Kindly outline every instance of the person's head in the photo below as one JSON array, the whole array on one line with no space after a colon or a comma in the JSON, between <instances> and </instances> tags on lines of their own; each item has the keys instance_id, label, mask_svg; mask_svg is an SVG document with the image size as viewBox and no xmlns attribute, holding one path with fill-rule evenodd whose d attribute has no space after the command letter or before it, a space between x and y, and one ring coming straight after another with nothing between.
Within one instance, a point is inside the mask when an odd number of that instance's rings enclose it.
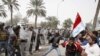
<instances>
[{"instance_id":1,"label":"person's head","mask_svg":"<svg viewBox=\"0 0 100 56\"><path fill-rule=\"evenodd\" d=\"M97 37L98 36L98 32L96 31L91 32Z\"/></svg>"},{"instance_id":2,"label":"person's head","mask_svg":"<svg viewBox=\"0 0 100 56\"><path fill-rule=\"evenodd\" d=\"M69 40L69 44L73 44L75 42L75 38L74 37L70 37Z\"/></svg>"},{"instance_id":3,"label":"person's head","mask_svg":"<svg viewBox=\"0 0 100 56\"><path fill-rule=\"evenodd\" d=\"M6 26L5 28L7 31L10 27L11 26Z\"/></svg>"},{"instance_id":4,"label":"person's head","mask_svg":"<svg viewBox=\"0 0 100 56\"><path fill-rule=\"evenodd\" d=\"M4 23L0 23L0 29L3 30L5 24Z\"/></svg>"},{"instance_id":5,"label":"person's head","mask_svg":"<svg viewBox=\"0 0 100 56\"><path fill-rule=\"evenodd\" d=\"M96 43L96 37L93 35L88 35L86 39L87 39L89 44L92 45Z\"/></svg>"},{"instance_id":6,"label":"person's head","mask_svg":"<svg viewBox=\"0 0 100 56\"><path fill-rule=\"evenodd\" d=\"M20 28L20 26L16 26L16 29L19 30Z\"/></svg>"},{"instance_id":7,"label":"person's head","mask_svg":"<svg viewBox=\"0 0 100 56\"><path fill-rule=\"evenodd\" d=\"M13 28L14 32L19 32L20 30L20 26L18 25Z\"/></svg>"},{"instance_id":8,"label":"person's head","mask_svg":"<svg viewBox=\"0 0 100 56\"><path fill-rule=\"evenodd\" d=\"M33 27L29 27L29 30L32 31L33 29Z\"/></svg>"}]
</instances>

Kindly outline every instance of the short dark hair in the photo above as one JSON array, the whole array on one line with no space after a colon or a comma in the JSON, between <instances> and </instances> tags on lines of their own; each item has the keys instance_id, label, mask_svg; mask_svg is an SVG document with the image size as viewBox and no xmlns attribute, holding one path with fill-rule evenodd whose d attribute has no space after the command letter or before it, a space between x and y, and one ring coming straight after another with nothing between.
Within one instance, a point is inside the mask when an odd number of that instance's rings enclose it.
<instances>
[{"instance_id":1,"label":"short dark hair","mask_svg":"<svg viewBox=\"0 0 100 56\"><path fill-rule=\"evenodd\" d=\"M94 41L96 44L97 42L97 40L95 35L89 35L93 42Z\"/></svg>"},{"instance_id":2,"label":"short dark hair","mask_svg":"<svg viewBox=\"0 0 100 56\"><path fill-rule=\"evenodd\" d=\"M97 37L98 36L98 32L96 31L91 32Z\"/></svg>"},{"instance_id":3,"label":"short dark hair","mask_svg":"<svg viewBox=\"0 0 100 56\"><path fill-rule=\"evenodd\" d=\"M69 40L75 41L75 38L74 37L70 37Z\"/></svg>"}]
</instances>

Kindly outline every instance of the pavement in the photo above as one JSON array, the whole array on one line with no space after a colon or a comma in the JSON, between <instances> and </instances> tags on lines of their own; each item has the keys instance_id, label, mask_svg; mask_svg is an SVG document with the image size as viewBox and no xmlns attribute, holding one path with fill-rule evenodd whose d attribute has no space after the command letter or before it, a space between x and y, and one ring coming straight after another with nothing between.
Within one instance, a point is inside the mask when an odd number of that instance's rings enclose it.
<instances>
[{"instance_id":1,"label":"pavement","mask_svg":"<svg viewBox=\"0 0 100 56\"><path fill-rule=\"evenodd\" d=\"M46 51L48 50L49 46L50 45L42 45L41 47L40 45L40 50L36 52L35 53L34 50L32 55L26 55L29 56L43 56ZM60 47L61 56L65 56L65 48L63 48L60 44L59 49ZM56 50L52 50L47 56L57 56L57 54ZM3 52L1 55L0 53L0 56L5 56Z\"/></svg>"},{"instance_id":2,"label":"pavement","mask_svg":"<svg viewBox=\"0 0 100 56\"><path fill-rule=\"evenodd\" d=\"M40 50L36 52L33 52L33 55L28 55L31 56L43 56L44 53L48 50L49 46L43 46L45 47L42 46ZM57 54L56 50L52 50L47 56L57 56ZM65 56L65 48L64 48L61 46L59 47L61 52L61 56Z\"/></svg>"},{"instance_id":3,"label":"pavement","mask_svg":"<svg viewBox=\"0 0 100 56\"><path fill-rule=\"evenodd\" d=\"M30 56L43 56L44 52L45 54L49 47L49 45L44 45L46 46L40 46L40 51L36 52L33 52L33 55ZM63 48L60 44L59 49L60 47L61 56L65 56L65 48ZM52 50L47 56L57 56L57 54L56 50ZM62 43L62 42L63 41L59 42Z\"/></svg>"}]
</instances>

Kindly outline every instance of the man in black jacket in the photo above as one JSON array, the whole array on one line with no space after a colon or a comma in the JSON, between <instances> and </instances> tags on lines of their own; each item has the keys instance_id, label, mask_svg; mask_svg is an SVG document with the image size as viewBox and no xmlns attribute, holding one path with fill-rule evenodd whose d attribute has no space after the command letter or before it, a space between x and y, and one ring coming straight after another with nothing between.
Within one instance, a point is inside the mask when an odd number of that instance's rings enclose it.
<instances>
[{"instance_id":1,"label":"man in black jacket","mask_svg":"<svg viewBox=\"0 0 100 56\"><path fill-rule=\"evenodd\" d=\"M53 34L51 41L50 39L51 47L49 49L43 56L47 56L48 52L49 54L54 48L57 52L58 56L62 56L61 55L59 48L60 36L59 32L55 32L54 36Z\"/></svg>"},{"instance_id":2,"label":"man in black jacket","mask_svg":"<svg viewBox=\"0 0 100 56\"><path fill-rule=\"evenodd\" d=\"M32 32L31 41L29 49L29 53L32 54L33 44L34 41L35 43L35 36L36 34L34 30L33 31L33 27L31 28Z\"/></svg>"}]
</instances>

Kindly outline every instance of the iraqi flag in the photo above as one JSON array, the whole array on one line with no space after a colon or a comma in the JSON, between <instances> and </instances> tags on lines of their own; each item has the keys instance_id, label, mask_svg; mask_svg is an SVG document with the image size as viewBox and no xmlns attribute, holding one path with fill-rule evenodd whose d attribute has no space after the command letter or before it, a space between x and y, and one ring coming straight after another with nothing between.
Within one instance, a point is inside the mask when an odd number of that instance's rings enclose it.
<instances>
[{"instance_id":1,"label":"iraqi flag","mask_svg":"<svg viewBox=\"0 0 100 56\"><path fill-rule=\"evenodd\" d=\"M73 25L72 36L75 37L82 31L86 29L85 28L84 24L83 24L80 16L78 12L76 18L76 19Z\"/></svg>"}]
</instances>

